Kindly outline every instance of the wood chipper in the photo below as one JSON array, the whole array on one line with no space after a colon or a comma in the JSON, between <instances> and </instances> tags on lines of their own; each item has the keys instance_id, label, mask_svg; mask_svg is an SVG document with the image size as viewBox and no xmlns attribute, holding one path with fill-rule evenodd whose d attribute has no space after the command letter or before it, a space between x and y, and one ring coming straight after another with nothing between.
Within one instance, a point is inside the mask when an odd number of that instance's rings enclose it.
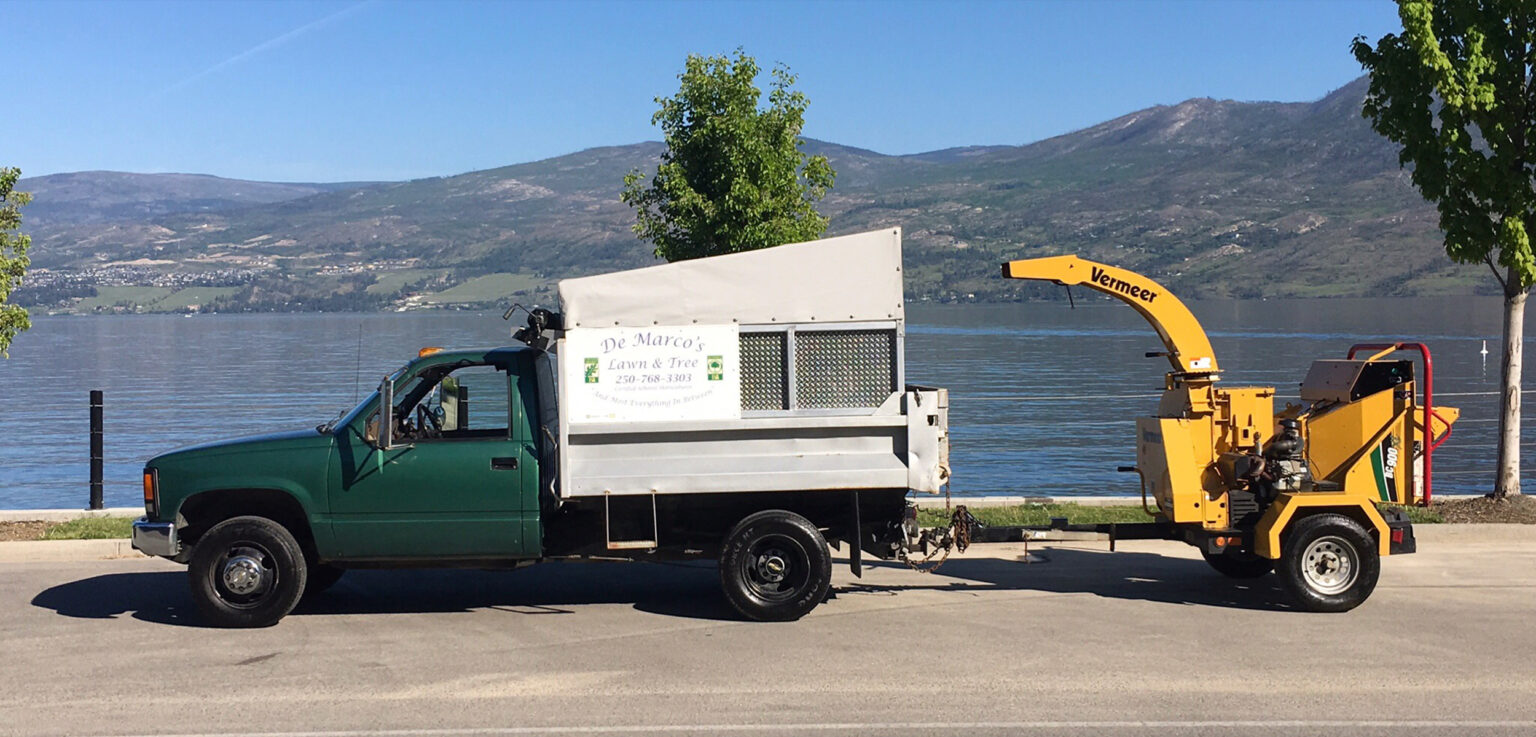
<instances>
[{"instance_id":1,"label":"wood chipper","mask_svg":"<svg viewBox=\"0 0 1536 737\"><path fill-rule=\"evenodd\" d=\"M1207 335L1188 308L1159 284L1140 274L1068 255L1003 263L1003 277L1085 286L1127 302L1153 326L1165 349L1146 356L1166 358L1171 364L1156 415L1137 419L1137 465L1120 469L1140 475L1143 505L1156 521L1140 525L1066 527L1109 532L1114 538L1179 538L1199 548L1213 569L1233 578L1255 578L1275 571L1302 609L1345 612L1369 597L1379 577L1379 556L1415 552L1412 527L1401 507L1430 501L1433 451L1447 436L1460 411L1433 404L1432 357L1424 344L1395 342L1355 345L1344 360L1316 360L1300 386L1300 402L1275 409L1275 388L1218 386L1220 369ZM1422 363L1422 388L1412 359L1400 355L1417 350Z\"/></svg>"}]
</instances>

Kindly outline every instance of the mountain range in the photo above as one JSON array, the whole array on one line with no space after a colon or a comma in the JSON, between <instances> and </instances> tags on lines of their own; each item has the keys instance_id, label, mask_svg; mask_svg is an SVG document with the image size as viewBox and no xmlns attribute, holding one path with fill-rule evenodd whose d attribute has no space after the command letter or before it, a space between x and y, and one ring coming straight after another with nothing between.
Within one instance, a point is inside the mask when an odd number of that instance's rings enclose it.
<instances>
[{"instance_id":1,"label":"mountain range","mask_svg":"<svg viewBox=\"0 0 1536 737\"><path fill-rule=\"evenodd\" d=\"M831 218L830 235L894 226L904 228L908 299L1001 301L1047 296L1060 292L996 277L998 262L1068 252L1146 272L1186 298L1470 294L1495 288L1483 269L1453 264L1445 257L1434 211L1413 189L1392 145L1373 132L1359 113L1367 82L1363 77L1313 103L1286 103L1196 99L1139 111L1072 133L1021 146L975 146L898 156L808 139L803 149L829 157L838 178L820 209ZM34 240L34 273L17 299L62 309L371 309L419 305L494 304L540 296L556 278L656 263L649 247L630 232L634 214L617 199L626 171L652 171L664 147L651 142L591 149L536 162L407 182L324 184L249 182L194 175L87 172L23 179L17 189L35 193L23 219Z\"/></svg>"}]
</instances>

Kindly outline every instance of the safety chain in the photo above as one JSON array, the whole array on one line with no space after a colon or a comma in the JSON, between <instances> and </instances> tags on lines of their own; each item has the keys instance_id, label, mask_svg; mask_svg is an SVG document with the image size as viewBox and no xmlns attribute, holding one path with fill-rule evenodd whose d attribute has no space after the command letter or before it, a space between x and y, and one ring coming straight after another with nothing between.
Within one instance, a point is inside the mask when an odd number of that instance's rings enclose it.
<instances>
[{"instance_id":1,"label":"safety chain","mask_svg":"<svg viewBox=\"0 0 1536 737\"><path fill-rule=\"evenodd\" d=\"M934 573L946 562L952 550L963 553L970 546L972 529L978 523L965 505L955 505L952 510L948 484L944 486L945 493L946 511L950 516L950 524L946 527L939 527L922 530L919 539L919 544L926 548L931 543L932 547L922 559L914 561L904 549L901 553L901 559L911 569L920 573Z\"/></svg>"}]
</instances>

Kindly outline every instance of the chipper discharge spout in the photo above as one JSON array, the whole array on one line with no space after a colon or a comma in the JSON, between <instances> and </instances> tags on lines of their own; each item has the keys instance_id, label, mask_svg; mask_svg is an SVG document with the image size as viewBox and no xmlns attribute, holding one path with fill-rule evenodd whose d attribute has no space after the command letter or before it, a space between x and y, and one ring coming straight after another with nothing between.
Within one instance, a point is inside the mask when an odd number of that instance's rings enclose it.
<instances>
[{"instance_id":1,"label":"chipper discharge spout","mask_svg":"<svg viewBox=\"0 0 1536 737\"><path fill-rule=\"evenodd\" d=\"M1137 419L1137 465L1131 469L1140 475L1144 506L1156 520L1137 532L1120 525L1121 537L1165 537L1195 544L1215 570L1232 577L1252 578L1276 571L1301 607L1316 611L1345 611L1364 601L1375 587L1381 555L1415 552L1412 526L1397 505L1423 503L1429 499L1432 451L1448 436L1458 410L1432 405L1432 362L1428 348L1419 343L1388 343L1354 347L1346 360L1317 360L1301 385L1301 403L1274 408L1274 387L1218 387L1218 364L1208 337L1191 311L1163 286L1141 274L1069 255L1012 261L1001 265L1004 277L1082 285L1126 302L1149 322L1165 348L1146 355L1166 357L1171 364L1156 414ZM1422 358L1424 389L1419 391L1413 360L1393 357L1401 350L1417 350ZM1360 359L1355 353L1369 349L1378 352Z\"/></svg>"}]
</instances>

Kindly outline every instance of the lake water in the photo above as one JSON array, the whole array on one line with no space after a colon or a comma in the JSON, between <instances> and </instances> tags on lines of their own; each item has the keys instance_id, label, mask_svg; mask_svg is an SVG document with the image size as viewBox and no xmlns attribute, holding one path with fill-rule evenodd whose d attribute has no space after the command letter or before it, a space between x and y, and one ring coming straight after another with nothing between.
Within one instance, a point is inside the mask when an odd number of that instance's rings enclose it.
<instances>
[{"instance_id":1,"label":"lake water","mask_svg":"<svg viewBox=\"0 0 1536 737\"><path fill-rule=\"evenodd\" d=\"M506 344L510 325L497 314L435 313L38 317L0 365L0 508L83 508L88 502L88 390L103 389L106 396L106 505L139 505L139 476L145 459L184 444L261 432L311 427L336 415L424 345L458 347ZM955 495L1123 495L1137 493L1134 475L1115 473L1116 466L1134 463L1134 417L1153 411L1167 361L1142 356L1162 347L1142 319L1124 304L1097 301L1071 309L1065 304L911 306L908 317L907 381L950 388ZM1190 306L1208 329L1227 385L1271 385L1292 399L1313 358L1342 358L1353 342L1422 339L1434 350L1437 400L1463 409L1453 435L1435 456L1435 490L1440 493L1482 493L1491 488L1496 451L1500 305L1495 298L1428 298L1193 302ZM1524 473L1536 473L1536 443L1521 443Z\"/></svg>"}]
</instances>

